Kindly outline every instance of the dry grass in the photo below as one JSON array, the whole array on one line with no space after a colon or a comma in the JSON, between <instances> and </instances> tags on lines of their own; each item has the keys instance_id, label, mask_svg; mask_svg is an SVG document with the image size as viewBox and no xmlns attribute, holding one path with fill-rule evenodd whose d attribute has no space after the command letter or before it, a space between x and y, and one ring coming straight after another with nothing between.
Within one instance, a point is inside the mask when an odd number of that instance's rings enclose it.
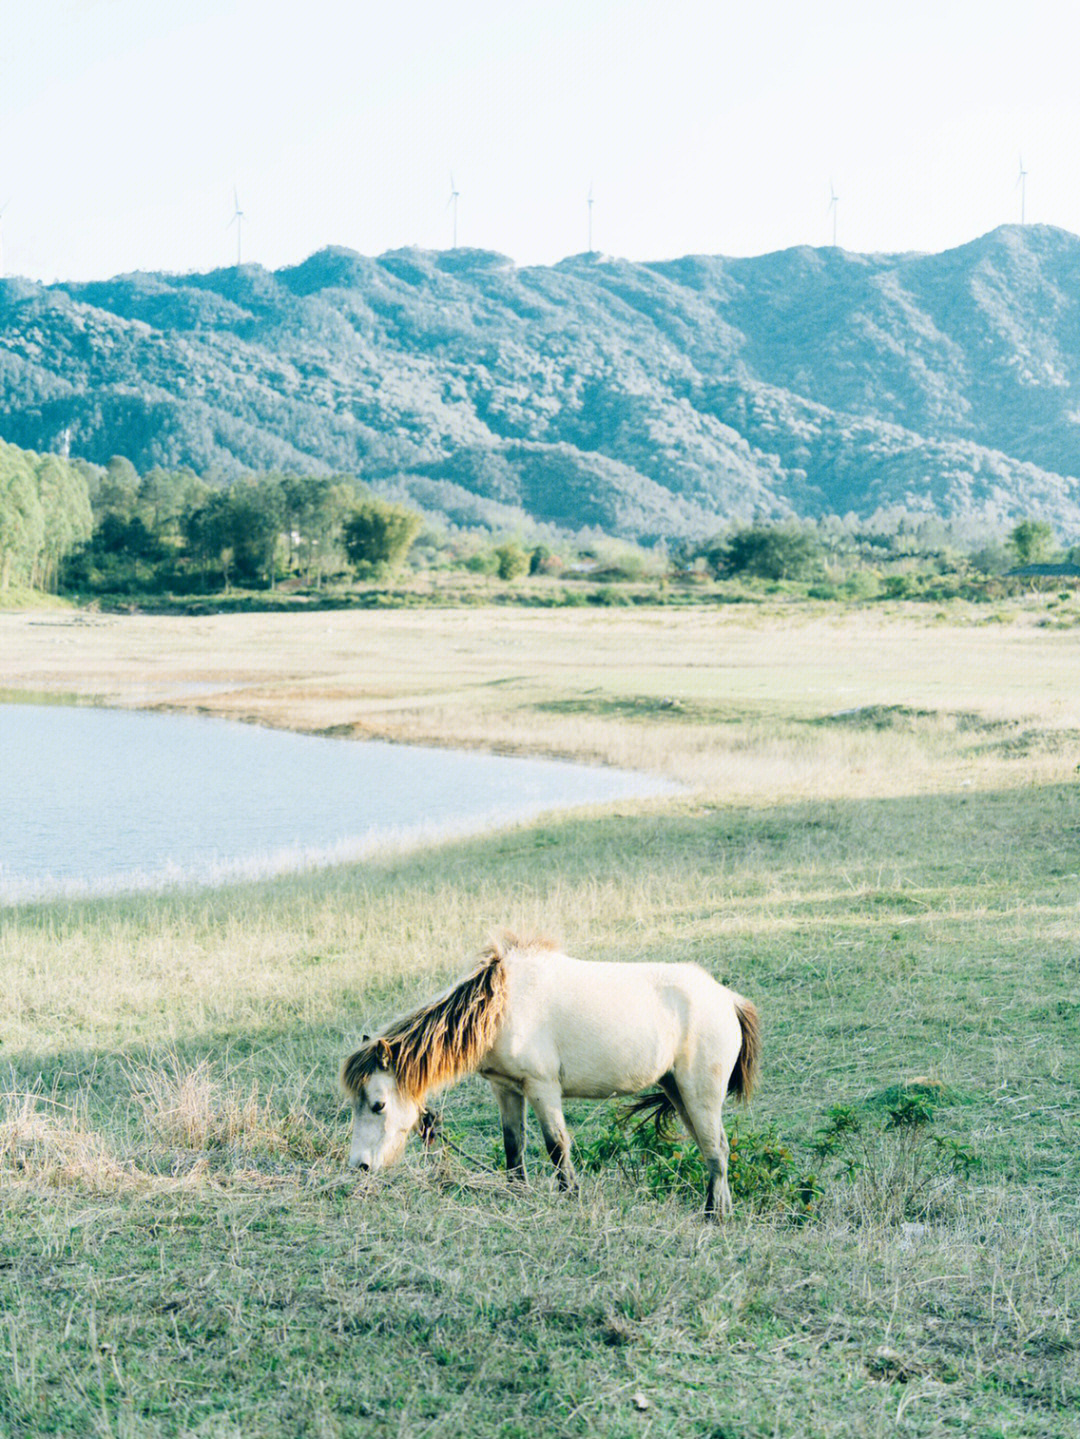
<instances>
[{"instance_id":1,"label":"dry grass","mask_svg":"<svg viewBox=\"0 0 1080 1439\"><path fill-rule=\"evenodd\" d=\"M163 1064L144 1067L131 1073L132 1096L153 1139L168 1145L195 1151L228 1150L235 1157L251 1152L277 1157L291 1154L290 1136L311 1121L297 1106L290 1106L282 1116L276 1112L272 1095L263 1096L257 1079L250 1081L245 1090L232 1088L215 1076L210 1061L205 1058L188 1067L174 1054ZM314 1152L309 1144L308 1157Z\"/></svg>"},{"instance_id":2,"label":"dry grass","mask_svg":"<svg viewBox=\"0 0 1080 1439\"><path fill-rule=\"evenodd\" d=\"M52 1187L74 1186L90 1192L114 1192L136 1182L132 1170L118 1159L103 1134L89 1127L83 1104L61 1105L31 1091L10 1091L0 1095L0 1174L9 1184L19 1179Z\"/></svg>"}]
</instances>

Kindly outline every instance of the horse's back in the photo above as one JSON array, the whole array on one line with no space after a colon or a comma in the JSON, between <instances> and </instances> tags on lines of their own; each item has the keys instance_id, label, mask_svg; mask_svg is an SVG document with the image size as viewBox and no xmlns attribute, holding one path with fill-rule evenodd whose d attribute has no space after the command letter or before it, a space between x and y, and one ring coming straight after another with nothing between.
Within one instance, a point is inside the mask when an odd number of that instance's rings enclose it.
<instances>
[{"instance_id":1,"label":"horse's back","mask_svg":"<svg viewBox=\"0 0 1080 1439\"><path fill-rule=\"evenodd\" d=\"M628 963L578 960L556 951L522 949L506 954L507 1000L504 1018L487 1066L513 1080L554 1083L568 1096L593 1097L641 1091L663 1075L707 1055L729 1068L738 1056L741 1034L735 1006L740 998L694 964Z\"/></svg>"}]
</instances>

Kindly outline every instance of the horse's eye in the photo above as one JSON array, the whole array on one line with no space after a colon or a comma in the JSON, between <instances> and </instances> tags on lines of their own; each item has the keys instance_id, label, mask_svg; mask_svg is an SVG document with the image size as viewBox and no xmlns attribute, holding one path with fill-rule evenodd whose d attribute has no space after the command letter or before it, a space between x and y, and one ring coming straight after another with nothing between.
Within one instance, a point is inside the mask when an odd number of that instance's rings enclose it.
<instances>
[{"instance_id":1,"label":"horse's eye","mask_svg":"<svg viewBox=\"0 0 1080 1439\"><path fill-rule=\"evenodd\" d=\"M377 1113L382 1113L385 1109L385 1101L379 1101L372 1104L372 1112Z\"/></svg>"}]
</instances>

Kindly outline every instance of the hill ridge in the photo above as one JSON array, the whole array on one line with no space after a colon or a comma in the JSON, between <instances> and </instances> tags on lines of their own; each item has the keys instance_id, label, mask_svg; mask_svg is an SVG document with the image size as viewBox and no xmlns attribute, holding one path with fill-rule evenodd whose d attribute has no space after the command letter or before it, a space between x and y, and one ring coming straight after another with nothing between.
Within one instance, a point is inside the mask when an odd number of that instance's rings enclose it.
<instances>
[{"instance_id":1,"label":"hill ridge","mask_svg":"<svg viewBox=\"0 0 1080 1439\"><path fill-rule=\"evenodd\" d=\"M275 271L255 264L190 274L146 271L100 280L45 285L21 279L0 280L0 436L28 448L47 452L69 431L72 452L98 462L123 452L142 470L156 464L235 473L248 468L355 472L381 489L468 523L519 512L572 528L593 525L638 538L709 530L728 520L908 508L998 525L1027 512L1050 519L1066 535L1080 533L1080 238L1052 226L1005 226L948 251L868 254L801 246L752 257L692 255L643 263L582 253L548 266L517 267L510 257L482 249L427 251L408 246L373 257L332 244Z\"/></svg>"}]
</instances>

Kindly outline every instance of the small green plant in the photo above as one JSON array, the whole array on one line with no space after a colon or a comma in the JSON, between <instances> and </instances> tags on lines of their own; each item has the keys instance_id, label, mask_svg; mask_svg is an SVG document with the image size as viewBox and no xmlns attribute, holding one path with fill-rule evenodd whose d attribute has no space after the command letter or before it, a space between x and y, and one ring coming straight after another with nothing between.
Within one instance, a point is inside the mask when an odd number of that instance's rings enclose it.
<instances>
[{"instance_id":1,"label":"small green plant","mask_svg":"<svg viewBox=\"0 0 1080 1439\"><path fill-rule=\"evenodd\" d=\"M827 1113L825 1123L818 1129L814 1149L819 1158L823 1159L835 1157L845 1149L851 1136L858 1134L862 1128L862 1118L855 1106L847 1105L835 1105Z\"/></svg>"},{"instance_id":2,"label":"small green plant","mask_svg":"<svg viewBox=\"0 0 1080 1439\"><path fill-rule=\"evenodd\" d=\"M917 1091L909 1091L901 1094L894 1104L886 1110L885 1130L914 1129L930 1125L933 1121L934 1112L932 1103L926 1095Z\"/></svg>"},{"instance_id":3,"label":"small green plant","mask_svg":"<svg viewBox=\"0 0 1080 1439\"><path fill-rule=\"evenodd\" d=\"M856 1105L832 1105L816 1135L814 1149L820 1159L835 1161L834 1176L850 1184L846 1197L862 1221L892 1223L926 1218L938 1207L953 1180L968 1178L979 1162L972 1145L934 1132L934 1107L930 1096L922 1088L901 1089L891 1094L882 1118L869 1119Z\"/></svg>"},{"instance_id":4,"label":"small green plant","mask_svg":"<svg viewBox=\"0 0 1080 1439\"><path fill-rule=\"evenodd\" d=\"M933 1136L934 1143L947 1167L955 1174L966 1179L978 1166L979 1161L974 1146L950 1137L940 1136Z\"/></svg>"}]
</instances>

